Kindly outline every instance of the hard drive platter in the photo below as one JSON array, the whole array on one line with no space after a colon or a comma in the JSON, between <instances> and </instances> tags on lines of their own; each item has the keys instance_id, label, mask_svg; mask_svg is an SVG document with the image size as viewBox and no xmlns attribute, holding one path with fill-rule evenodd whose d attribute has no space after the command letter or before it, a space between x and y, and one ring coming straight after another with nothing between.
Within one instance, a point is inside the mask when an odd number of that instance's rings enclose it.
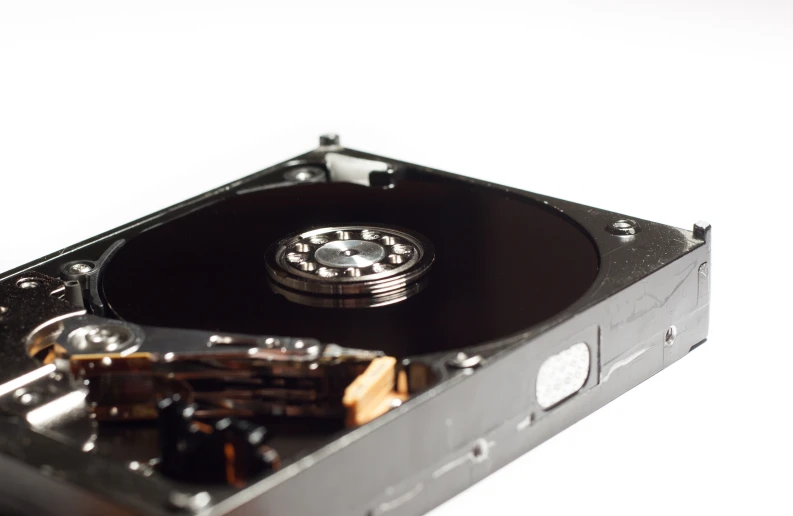
<instances>
[{"instance_id":1,"label":"hard drive platter","mask_svg":"<svg viewBox=\"0 0 793 516\"><path fill-rule=\"evenodd\" d=\"M144 232L123 245L107 264L102 286L109 307L122 319L146 325L243 333L306 336L351 347L378 350L399 358L484 344L525 330L572 304L591 286L599 266L595 247L586 233L561 213L536 202L497 191L481 190L452 179L431 182L404 180L388 190L343 183L317 183L294 186L286 196L281 189L265 189L229 198ZM424 235L435 248L435 259L426 277L427 285L420 293L400 302L368 309L321 308L294 302L272 290L265 264L266 249L287 235L324 227L359 225L372 220L372 225L409 229ZM333 267L343 274L348 267Z\"/></svg>"},{"instance_id":2,"label":"hard drive platter","mask_svg":"<svg viewBox=\"0 0 793 516\"><path fill-rule=\"evenodd\" d=\"M63 506L78 514L416 514L428 510L679 359L704 341L708 332L711 226L700 221L689 231L345 148L329 134L315 150L0 275L0 460L6 479L0 488L0 511L10 514L58 514Z\"/></svg>"}]
</instances>

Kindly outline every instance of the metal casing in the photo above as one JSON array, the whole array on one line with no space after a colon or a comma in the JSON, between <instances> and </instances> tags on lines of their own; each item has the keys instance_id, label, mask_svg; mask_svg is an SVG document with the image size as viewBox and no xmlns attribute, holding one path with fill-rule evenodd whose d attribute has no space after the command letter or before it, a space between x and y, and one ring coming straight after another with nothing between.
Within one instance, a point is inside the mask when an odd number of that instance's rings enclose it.
<instances>
[{"instance_id":1,"label":"metal casing","mask_svg":"<svg viewBox=\"0 0 793 516\"><path fill-rule=\"evenodd\" d=\"M111 244L216 201L255 188L286 186L284 171L305 164L326 167L330 181L366 182L370 170L379 172L378 182L403 173L442 176L531 198L561 212L589 234L599 252L600 266L596 281L578 301L553 317L512 337L461 351L484 358L478 367L457 370L441 367L454 358L448 353L426 358L440 365L442 381L373 422L348 432L300 460L239 491L224 487L205 488L213 502L198 511L202 514L413 514L426 512L687 354L707 337L710 290L711 227L699 222L692 232L548 197L495 185L341 147L329 139L320 148L0 275L0 306L9 306L15 311L0 315L0 411L0 466L5 478L0 498L13 510L70 508L78 514L170 513L168 502L173 492L195 489L158 476L144 477L124 464L66 446L44 433L31 430L12 400L14 389L1 389L40 366L25 354L23 338L44 320L71 312L67 306L42 305L13 287L18 279L38 272L56 277L63 263L88 257L99 261ZM586 383L575 395L546 411L537 403L535 390L538 370L544 359L580 342L588 343L592 359ZM39 506L36 493L49 492L45 505Z\"/></svg>"}]
</instances>

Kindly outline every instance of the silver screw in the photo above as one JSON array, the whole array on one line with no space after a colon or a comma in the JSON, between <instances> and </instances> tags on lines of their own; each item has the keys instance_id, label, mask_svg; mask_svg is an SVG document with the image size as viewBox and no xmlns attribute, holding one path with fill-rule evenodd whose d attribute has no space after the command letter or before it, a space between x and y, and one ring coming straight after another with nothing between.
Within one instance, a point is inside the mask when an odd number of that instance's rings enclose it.
<instances>
[{"instance_id":1,"label":"silver screw","mask_svg":"<svg viewBox=\"0 0 793 516\"><path fill-rule=\"evenodd\" d=\"M370 230L365 230L361 231L361 237L365 240L376 240L382 237L380 234L374 231Z\"/></svg>"},{"instance_id":2,"label":"silver screw","mask_svg":"<svg viewBox=\"0 0 793 516\"><path fill-rule=\"evenodd\" d=\"M411 246L403 244L395 244L392 249L392 252L398 255L405 255L410 254L413 252L413 248Z\"/></svg>"},{"instance_id":3,"label":"silver screw","mask_svg":"<svg viewBox=\"0 0 793 516\"><path fill-rule=\"evenodd\" d=\"M206 507L211 502L211 497L208 493L203 491L195 494L192 494L175 491L170 493L168 500L168 503L171 507L185 511L196 512Z\"/></svg>"},{"instance_id":4,"label":"silver screw","mask_svg":"<svg viewBox=\"0 0 793 516\"><path fill-rule=\"evenodd\" d=\"M667 330L664 337L664 343L665 347L671 347L674 343L675 339L677 335L677 331L676 327L672 324Z\"/></svg>"},{"instance_id":5,"label":"silver screw","mask_svg":"<svg viewBox=\"0 0 793 516\"><path fill-rule=\"evenodd\" d=\"M85 339L91 344L99 346L103 345L108 348L115 347L120 343L131 338L131 332L125 330L120 327L106 326L99 326L87 333Z\"/></svg>"},{"instance_id":6,"label":"silver screw","mask_svg":"<svg viewBox=\"0 0 793 516\"><path fill-rule=\"evenodd\" d=\"M468 356L465 352L459 352L455 357L446 363L451 367L457 369L465 369L478 367L482 363L483 359L481 355Z\"/></svg>"},{"instance_id":7,"label":"silver screw","mask_svg":"<svg viewBox=\"0 0 793 516\"><path fill-rule=\"evenodd\" d=\"M35 279L29 278L21 278L17 283L17 287L24 289L32 289L40 287L42 284L41 282Z\"/></svg>"},{"instance_id":8,"label":"silver screw","mask_svg":"<svg viewBox=\"0 0 793 516\"><path fill-rule=\"evenodd\" d=\"M308 181L322 174L322 170L315 167L305 166L307 167L297 167L289 170L284 173L284 179L288 181L294 181L303 182Z\"/></svg>"},{"instance_id":9,"label":"silver screw","mask_svg":"<svg viewBox=\"0 0 793 516\"><path fill-rule=\"evenodd\" d=\"M29 392L24 389L18 389L14 395L15 400L21 405L25 406L29 406L36 405L40 400L40 395L35 392Z\"/></svg>"},{"instance_id":10,"label":"silver screw","mask_svg":"<svg viewBox=\"0 0 793 516\"><path fill-rule=\"evenodd\" d=\"M339 134L329 133L320 136L319 141L319 146L333 146L340 145L340 139Z\"/></svg>"},{"instance_id":11,"label":"silver screw","mask_svg":"<svg viewBox=\"0 0 793 516\"><path fill-rule=\"evenodd\" d=\"M298 253L292 252L285 255L288 262L299 264L305 262L308 256L304 253Z\"/></svg>"},{"instance_id":12,"label":"silver screw","mask_svg":"<svg viewBox=\"0 0 793 516\"><path fill-rule=\"evenodd\" d=\"M328 278L333 278L338 276L339 272L336 270L324 267L322 267L317 270L317 274L321 277Z\"/></svg>"},{"instance_id":13,"label":"silver screw","mask_svg":"<svg viewBox=\"0 0 793 516\"><path fill-rule=\"evenodd\" d=\"M86 351L91 350L95 351L114 352L133 342L135 336L133 332L128 328L119 324L113 324L111 323L84 327L72 334L70 338L71 344L81 351Z\"/></svg>"},{"instance_id":14,"label":"silver screw","mask_svg":"<svg viewBox=\"0 0 793 516\"><path fill-rule=\"evenodd\" d=\"M630 236L634 235L640 231L639 225L636 221L629 219L621 219L611 223L610 225L606 227L606 230L615 235L622 236Z\"/></svg>"},{"instance_id":15,"label":"silver screw","mask_svg":"<svg viewBox=\"0 0 793 516\"><path fill-rule=\"evenodd\" d=\"M8 307L4 306L0 306L0 317L8 312Z\"/></svg>"},{"instance_id":16,"label":"silver screw","mask_svg":"<svg viewBox=\"0 0 793 516\"><path fill-rule=\"evenodd\" d=\"M73 264L69 266L69 272L73 274L86 274L91 271L95 267L91 264L86 262L79 262Z\"/></svg>"},{"instance_id":17,"label":"silver screw","mask_svg":"<svg viewBox=\"0 0 793 516\"><path fill-rule=\"evenodd\" d=\"M392 268L393 267L389 264L376 263L371 266L372 270L374 273L378 273L383 272Z\"/></svg>"}]
</instances>

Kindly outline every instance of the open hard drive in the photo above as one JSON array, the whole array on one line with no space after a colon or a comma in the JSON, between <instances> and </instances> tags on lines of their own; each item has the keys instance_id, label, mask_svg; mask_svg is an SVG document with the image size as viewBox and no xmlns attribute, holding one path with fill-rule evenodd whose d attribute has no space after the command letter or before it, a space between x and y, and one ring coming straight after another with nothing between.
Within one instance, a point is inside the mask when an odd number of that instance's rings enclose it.
<instances>
[{"instance_id":1,"label":"open hard drive","mask_svg":"<svg viewBox=\"0 0 793 516\"><path fill-rule=\"evenodd\" d=\"M3 514L284 514L394 515L424 513L682 357L705 340L708 329L710 226L699 222L688 231L348 149L329 134L316 150L0 275L0 468Z\"/></svg>"}]
</instances>

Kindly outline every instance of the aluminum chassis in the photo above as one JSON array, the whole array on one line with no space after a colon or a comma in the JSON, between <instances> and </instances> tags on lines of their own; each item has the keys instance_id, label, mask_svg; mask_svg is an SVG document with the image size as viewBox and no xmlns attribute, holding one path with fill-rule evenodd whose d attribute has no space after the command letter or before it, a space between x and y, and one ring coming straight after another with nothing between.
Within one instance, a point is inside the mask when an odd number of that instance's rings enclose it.
<instances>
[{"instance_id":1,"label":"aluminum chassis","mask_svg":"<svg viewBox=\"0 0 793 516\"><path fill-rule=\"evenodd\" d=\"M403 170L438 175L523 195L562 211L589 233L600 253L600 268L595 282L581 299L551 319L511 338L463 350L482 359L474 367L460 368L450 353L429 357L442 373L442 381L377 420L345 434L326 446L241 490L187 486L158 475L143 477L125 464L66 446L44 433L33 431L17 410L9 410L13 390L0 395L0 508L21 514L34 510L86 514L171 514L175 509L208 515L231 514L355 514L371 516L425 513L686 355L706 339L709 317L711 232L707 223L696 223L692 232L633 218L641 230L635 235L616 235L612 224L626 216L544 196L495 185L341 147L335 138L322 137L318 149L0 275L0 287L5 287L32 270L56 276L59 265L75 259L97 259L113 242L245 190L293 185L295 176L284 176L284 169L301 164L324 164L328 170L327 176L308 179L367 183L372 169L387 178ZM587 383L577 394L547 411L539 407L535 395L536 374L543 359L579 342L586 342L593 358ZM49 317L23 298L4 296L0 288L0 306L25 310L26 323L15 328L0 315L0 355L5 360L0 376L0 392L18 377L39 367L23 353L23 339L32 325ZM208 503L174 508L174 494L208 492Z\"/></svg>"}]
</instances>

